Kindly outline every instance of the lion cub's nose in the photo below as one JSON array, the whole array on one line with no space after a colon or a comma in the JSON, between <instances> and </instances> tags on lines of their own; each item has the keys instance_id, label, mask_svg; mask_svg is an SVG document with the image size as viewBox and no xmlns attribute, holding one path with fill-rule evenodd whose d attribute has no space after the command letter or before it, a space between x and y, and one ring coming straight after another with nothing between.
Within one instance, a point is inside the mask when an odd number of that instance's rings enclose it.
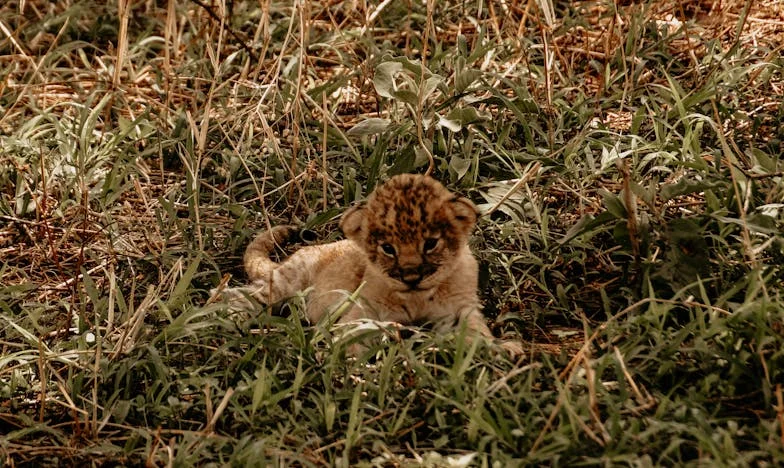
<instances>
[{"instance_id":1,"label":"lion cub's nose","mask_svg":"<svg viewBox=\"0 0 784 468\"><path fill-rule=\"evenodd\" d=\"M416 285L420 283L423 278L422 272L420 268L412 268L408 269L401 269L399 277L400 277L401 281L411 287L415 287Z\"/></svg>"}]
</instances>

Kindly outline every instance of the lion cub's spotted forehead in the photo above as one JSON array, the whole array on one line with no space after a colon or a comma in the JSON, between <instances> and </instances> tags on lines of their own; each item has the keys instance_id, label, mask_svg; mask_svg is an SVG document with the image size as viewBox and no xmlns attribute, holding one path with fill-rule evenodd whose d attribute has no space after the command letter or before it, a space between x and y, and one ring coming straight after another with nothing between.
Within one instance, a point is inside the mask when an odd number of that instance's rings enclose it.
<instances>
[{"instance_id":1,"label":"lion cub's spotted forehead","mask_svg":"<svg viewBox=\"0 0 784 468\"><path fill-rule=\"evenodd\" d=\"M372 235L391 235L404 242L412 242L422 236L424 231L442 231L449 228L450 224L451 211L445 202L456 196L433 178L415 174L403 174L394 177L375 190L368 200L369 223Z\"/></svg>"}]
</instances>

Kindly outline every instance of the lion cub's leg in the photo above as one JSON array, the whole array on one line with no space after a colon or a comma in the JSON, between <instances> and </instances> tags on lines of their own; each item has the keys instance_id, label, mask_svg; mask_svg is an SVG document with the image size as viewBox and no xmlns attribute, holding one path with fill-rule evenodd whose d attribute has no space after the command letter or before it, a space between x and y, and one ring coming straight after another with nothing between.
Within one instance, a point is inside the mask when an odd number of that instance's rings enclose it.
<instances>
[{"instance_id":1,"label":"lion cub's leg","mask_svg":"<svg viewBox=\"0 0 784 468\"><path fill-rule=\"evenodd\" d=\"M272 228L257 235L245 250L243 261L246 273L251 281L249 285L224 290L223 295L234 305L238 307L247 307L251 305L248 299L249 295L264 304L272 304L293 296L299 291L306 289L311 281L310 273L315 255L309 255L309 250L314 247L306 247L301 249L281 263L271 260L270 255L276 246L283 244L299 229L292 225L280 225Z\"/></svg>"},{"instance_id":2,"label":"lion cub's leg","mask_svg":"<svg viewBox=\"0 0 784 468\"><path fill-rule=\"evenodd\" d=\"M265 304L273 304L285 299L295 296L298 292L306 290L312 283L312 274L316 266L317 246L303 247L279 264L270 261L272 268L268 268L266 271L256 270L252 276L253 280L248 287L253 291L253 295L256 299Z\"/></svg>"},{"instance_id":3,"label":"lion cub's leg","mask_svg":"<svg viewBox=\"0 0 784 468\"><path fill-rule=\"evenodd\" d=\"M342 322L347 321L345 317L356 315L354 319L361 318L361 314L354 314L354 310L359 306L353 304L352 291L335 289L327 291L313 291L308 295L307 308L307 315L312 324L320 321L325 314L332 314L341 311L341 315L337 321Z\"/></svg>"}]
</instances>

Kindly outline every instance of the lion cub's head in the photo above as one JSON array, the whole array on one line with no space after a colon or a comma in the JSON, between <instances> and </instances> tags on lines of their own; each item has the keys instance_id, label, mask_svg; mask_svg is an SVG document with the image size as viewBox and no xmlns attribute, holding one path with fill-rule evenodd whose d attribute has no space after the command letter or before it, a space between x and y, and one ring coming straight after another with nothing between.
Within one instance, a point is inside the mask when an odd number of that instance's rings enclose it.
<instances>
[{"instance_id":1,"label":"lion cub's head","mask_svg":"<svg viewBox=\"0 0 784 468\"><path fill-rule=\"evenodd\" d=\"M342 217L341 228L347 237L355 242L365 250L371 263L391 279L397 290L426 290L438 285L451 270L459 252L466 247L468 238L477 220L477 209L471 201L452 193L436 180L426 176L411 174L402 174L392 178L384 184L376 188L365 203L348 210Z\"/></svg>"}]
</instances>

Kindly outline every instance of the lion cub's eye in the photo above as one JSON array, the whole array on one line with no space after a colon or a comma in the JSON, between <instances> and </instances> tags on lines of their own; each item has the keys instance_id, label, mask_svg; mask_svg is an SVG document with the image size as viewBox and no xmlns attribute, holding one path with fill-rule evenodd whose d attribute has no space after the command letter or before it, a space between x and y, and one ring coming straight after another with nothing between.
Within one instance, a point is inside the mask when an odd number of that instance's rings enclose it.
<instances>
[{"instance_id":1,"label":"lion cub's eye","mask_svg":"<svg viewBox=\"0 0 784 468\"><path fill-rule=\"evenodd\" d=\"M394 257L396 253L394 246L388 243L386 243L381 245L381 249L385 255L387 255L391 257Z\"/></svg>"},{"instance_id":2,"label":"lion cub's eye","mask_svg":"<svg viewBox=\"0 0 784 468\"><path fill-rule=\"evenodd\" d=\"M439 241L439 239L435 238L429 238L425 240L423 248L423 252L426 253L433 251L437 246Z\"/></svg>"}]
</instances>

